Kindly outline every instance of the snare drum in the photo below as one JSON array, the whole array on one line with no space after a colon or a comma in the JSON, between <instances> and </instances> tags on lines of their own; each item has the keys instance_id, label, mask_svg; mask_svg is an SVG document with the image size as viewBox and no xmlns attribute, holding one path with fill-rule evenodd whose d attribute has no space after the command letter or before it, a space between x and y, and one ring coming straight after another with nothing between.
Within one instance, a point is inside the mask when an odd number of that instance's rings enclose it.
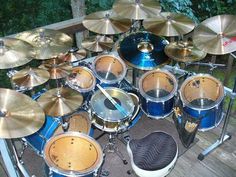
<instances>
[{"instance_id":1,"label":"snare drum","mask_svg":"<svg viewBox=\"0 0 236 177\"><path fill-rule=\"evenodd\" d=\"M161 70L153 70L148 72L147 72L143 75L142 76L139 81L139 87L141 98L141 107L144 113L149 117L157 119L166 117L172 113L174 105L174 97L176 93L177 89L177 81L174 75L167 71Z\"/></svg>"},{"instance_id":2,"label":"snare drum","mask_svg":"<svg viewBox=\"0 0 236 177\"><path fill-rule=\"evenodd\" d=\"M68 132L56 135L49 139L46 144L44 150L44 158L46 163L52 171L58 174L66 176L85 176L90 175L97 171L100 167L103 161L103 155L101 146L92 138L90 136L76 132Z\"/></svg>"},{"instance_id":3,"label":"snare drum","mask_svg":"<svg viewBox=\"0 0 236 177\"><path fill-rule=\"evenodd\" d=\"M119 82L123 80L126 74L127 69L125 63L119 58L112 55L103 55L97 57L92 64L92 69L95 75L98 80L100 85L103 87L112 87L110 86L117 87L119 83Z\"/></svg>"},{"instance_id":4,"label":"snare drum","mask_svg":"<svg viewBox=\"0 0 236 177\"><path fill-rule=\"evenodd\" d=\"M201 119L201 122L199 128L200 131L206 131L215 127L220 123L222 119L224 92L224 87L220 81L213 77L207 74L197 74L197 75L187 78L183 83L180 89L180 98L182 103L183 109L186 113L197 119Z\"/></svg>"}]
</instances>

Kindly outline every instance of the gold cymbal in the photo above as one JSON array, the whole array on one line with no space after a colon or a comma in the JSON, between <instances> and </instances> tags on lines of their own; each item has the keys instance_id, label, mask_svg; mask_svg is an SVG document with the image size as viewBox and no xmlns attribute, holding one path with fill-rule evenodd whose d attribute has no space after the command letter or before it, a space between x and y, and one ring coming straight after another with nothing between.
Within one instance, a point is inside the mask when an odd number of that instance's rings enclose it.
<instances>
[{"instance_id":1,"label":"gold cymbal","mask_svg":"<svg viewBox=\"0 0 236 177\"><path fill-rule=\"evenodd\" d=\"M0 88L0 138L8 139L13 138L19 138L30 135L34 133L40 129L44 123L45 120L45 116L43 111L37 102L36 102L29 97L21 93L8 89Z\"/></svg>"},{"instance_id":2,"label":"gold cymbal","mask_svg":"<svg viewBox=\"0 0 236 177\"><path fill-rule=\"evenodd\" d=\"M47 29L39 28L40 29L35 29L30 31L26 31L18 34L17 36L16 34L16 38L23 40L29 43L34 46L34 49L36 54L35 58L41 60L53 58L58 56L58 55L66 53L72 46L72 38L67 35L66 34L56 30Z\"/></svg>"},{"instance_id":3,"label":"gold cymbal","mask_svg":"<svg viewBox=\"0 0 236 177\"><path fill-rule=\"evenodd\" d=\"M207 53L203 51L202 51L195 47L191 41L186 42L180 41L178 42L173 42L169 44L165 47L165 52L168 57L179 62L195 62L200 60L204 58L206 58L205 57Z\"/></svg>"},{"instance_id":4,"label":"gold cymbal","mask_svg":"<svg viewBox=\"0 0 236 177\"><path fill-rule=\"evenodd\" d=\"M35 68L28 68L21 70L17 72L17 73L13 75L12 80L15 84L19 86L23 86L29 88L31 88L42 84L48 81L50 77L50 76L49 72L43 69Z\"/></svg>"},{"instance_id":5,"label":"gold cymbal","mask_svg":"<svg viewBox=\"0 0 236 177\"><path fill-rule=\"evenodd\" d=\"M217 55L221 55L230 53L236 51L236 16L234 15L219 15L207 19L199 24L195 29L194 31L193 40L194 44L200 49L210 54Z\"/></svg>"},{"instance_id":6,"label":"gold cymbal","mask_svg":"<svg viewBox=\"0 0 236 177\"><path fill-rule=\"evenodd\" d=\"M87 29L91 31L99 34L103 34L110 35L117 34L125 32L129 30L131 26L131 21L128 19L123 19L117 16L112 10L107 10L109 11L102 11L93 13L86 16L82 23Z\"/></svg>"},{"instance_id":7,"label":"gold cymbal","mask_svg":"<svg viewBox=\"0 0 236 177\"><path fill-rule=\"evenodd\" d=\"M39 99L37 100L39 104L43 109L46 115L54 116L56 117L65 115L73 112L81 106L83 102L83 97L80 93L69 88L56 88L48 91L39 97Z\"/></svg>"},{"instance_id":8,"label":"gold cymbal","mask_svg":"<svg viewBox=\"0 0 236 177\"><path fill-rule=\"evenodd\" d=\"M149 18L155 16L161 12L161 7L157 1L155 0L117 0L113 5L113 10L120 16L124 18L132 19L136 20L140 20Z\"/></svg>"},{"instance_id":9,"label":"gold cymbal","mask_svg":"<svg viewBox=\"0 0 236 177\"><path fill-rule=\"evenodd\" d=\"M105 50L110 50L113 46L114 43L112 39L108 37L104 36L96 35L98 36L94 36L84 40L82 43L82 47L90 51L95 52L101 52Z\"/></svg>"},{"instance_id":10,"label":"gold cymbal","mask_svg":"<svg viewBox=\"0 0 236 177\"><path fill-rule=\"evenodd\" d=\"M82 49L80 49L74 52L75 51L69 51L67 54L60 57L64 62L75 62L81 60L85 58L87 54L86 50Z\"/></svg>"},{"instance_id":11,"label":"gold cymbal","mask_svg":"<svg viewBox=\"0 0 236 177\"><path fill-rule=\"evenodd\" d=\"M33 50L33 46L32 46L28 43L24 41L17 39L5 37L6 38L0 38L0 69L7 69L16 67L21 66L29 62L33 59L34 54Z\"/></svg>"},{"instance_id":12,"label":"gold cymbal","mask_svg":"<svg viewBox=\"0 0 236 177\"><path fill-rule=\"evenodd\" d=\"M170 37L171 36L177 36L189 33L190 32L194 29L195 25L195 23L190 18L185 15L181 14L166 12L162 12L154 18L146 19L143 21L143 25L146 30L151 32L157 35L166 36Z\"/></svg>"}]
</instances>

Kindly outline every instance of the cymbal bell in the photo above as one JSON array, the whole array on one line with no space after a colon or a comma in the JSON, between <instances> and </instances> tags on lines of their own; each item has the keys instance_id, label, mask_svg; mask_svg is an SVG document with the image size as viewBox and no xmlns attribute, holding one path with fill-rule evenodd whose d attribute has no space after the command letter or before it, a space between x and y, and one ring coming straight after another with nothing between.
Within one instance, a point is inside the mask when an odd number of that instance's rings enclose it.
<instances>
[{"instance_id":1,"label":"cymbal bell","mask_svg":"<svg viewBox=\"0 0 236 177\"><path fill-rule=\"evenodd\" d=\"M82 49L78 49L80 50L74 51L70 50L68 53L60 57L64 62L75 62L83 59L86 58L87 53L86 50Z\"/></svg>"},{"instance_id":2,"label":"cymbal bell","mask_svg":"<svg viewBox=\"0 0 236 177\"><path fill-rule=\"evenodd\" d=\"M161 12L161 7L157 1L155 0L116 0L113 6L113 10L120 16L124 18L127 18L135 20L141 20L149 18L155 16Z\"/></svg>"},{"instance_id":3,"label":"cymbal bell","mask_svg":"<svg viewBox=\"0 0 236 177\"><path fill-rule=\"evenodd\" d=\"M45 119L45 116L43 111L37 102L36 102L29 97L21 93L8 89L0 88L0 128L1 126L0 133L0 138L8 139L13 138L19 138L30 135L34 133L40 129L44 123Z\"/></svg>"},{"instance_id":4,"label":"cymbal bell","mask_svg":"<svg viewBox=\"0 0 236 177\"><path fill-rule=\"evenodd\" d=\"M30 31L26 31L18 34L17 36L16 34L16 38L23 40L31 44L34 48L36 55L35 54L35 59L43 60L57 57L58 55L66 53L72 46L72 38L67 35L66 34L56 30L47 29L39 28L40 29L35 29Z\"/></svg>"},{"instance_id":5,"label":"cymbal bell","mask_svg":"<svg viewBox=\"0 0 236 177\"><path fill-rule=\"evenodd\" d=\"M102 11L93 13L86 16L82 23L83 23L84 27L88 29L90 31L100 34L108 35L112 35L121 33L125 32L129 30L131 26L131 21L128 19L124 19L117 16L112 10L107 10L109 11Z\"/></svg>"},{"instance_id":6,"label":"cymbal bell","mask_svg":"<svg viewBox=\"0 0 236 177\"><path fill-rule=\"evenodd\" d=\"M168 44L165 48L165 52L168 57L176 61L181 62L195 62L200 60L206 57L207 53L195 47L191 41L186 42L180 41L178 42L173 42Z\"/></svg>"},{"instance_id":7,"label":"cymbal bell","mask_svg":"<svg viewBox=\"0 0 236 177\"><path fill-rule=\"evenodd\" d=\"M33 47L28 43L19 39L18 39L6 37L4 38L0 38L0 69L8 69L16 67L21 66L28 63L29 62L33 59L34 53Z\"/></svg>"},{"instance_id":8,"label":"cymbal bell","mask_svg":"<svg viewBox=\"0 0 236 177\"><path fill-rule=\"evenodd\" d=\"M97 36L90 37L86 39L82 42L82 47L90 51L95 52L101 52L105 50L110 50L113 46L114 43L112 39L108 37L104 36L97 35Z\"/></svg>"},{"instance_id":9,"label":"cymbal bell","mask_svg":"<svg viewBox=\"0 0 236 177\"><path fill-rule=\"evenodd\" d=\"M236 16L234 15L219 15L207 19L199 24L195 29L194 31L193 40L194 44L200 49L210 54L217 55L222 55L230 53L236 51Z\"/></svg>"},{"instance_id":10,"label":"cymbal bell","mask_svg":"<svg viewBox=\"0 0 236 177\"><path fill-rule=\"evenodd\" d=\"M167 12L163 12L153 18L146 19L143 21L143 25L146 30L151 32L157 35L170 37L173 36L177 36L186 34L190 32L194 29L195 25L195 23L190 18L185 15L181 14Z\"/></svg>"},{"instance_id":11,"label":"cymbal bell","mask_svg":"<svg viewBox=\"0 0 236 177\"><path fill-rule=\"evenodd\" d=\"M46 115L55 116L53 117L63 116L73 112L81 106L83 102L83 97L80 93L69 88L57 88L49 90L39 97L39 99L37 100L39 104L43 109L44 110Z\"/></svg>"}]
</instances>

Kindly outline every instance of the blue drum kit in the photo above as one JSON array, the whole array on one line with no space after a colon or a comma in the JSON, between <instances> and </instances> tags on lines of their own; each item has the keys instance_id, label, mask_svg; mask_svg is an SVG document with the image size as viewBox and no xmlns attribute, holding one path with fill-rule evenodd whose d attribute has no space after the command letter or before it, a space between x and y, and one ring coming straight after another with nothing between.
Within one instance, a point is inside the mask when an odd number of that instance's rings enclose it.
<instances>
[{"instance_id":1,"label":"blue drum kit","mask_svg":"<svg viewBox=\"0 0 236 177\"><path fill-rule=\"evenodd\" d=\"M218 79L208 74L200 74L190 73L178 67L170 65L170 61L182 63L193 63L204 58L207 53L218 55L223 55L234 51L236 44L235 40L236 30L218 32L217 35L208 34L204 27L215 28L213 24L217 24L224 20L224 25L232 27L231 23L236 24L235 16L225 15L210 18L200 24L194 31L193 41L184 41L182 37L194 29L196 25L183 14L167 13L160 13L159 8L146 8L140 4L147 4L141 1L127 2L126 6L133 4L128 12L122 8L125 2L117 1L114 5L114 10L99 12L86 16L83 22L85 28L100 35L86 40L82 43L83 49L72 49L72 39L65 34L54 30L41 29L24 32L17 35L17 39L0 38L0 49L10 48L7 51L0 50L3 54L0 57L0 69L10 69L10 78L15 90L5 89L0 89L0 115L4 127L0 131L0 137L4 139L21 138L23 142L27 144L39 155L44 158L47 165L47 175L55 177L76 176L99 176L98 172L104 160L103 155L105 149L118 151L112 140L117 135L127 131L136 125L143 115L153 119L163 119L173 114L179 123L184 120L185 114L199 121L198 131L208 131L218 126L224 118L228 120L227 115L223 117L223 110L225 94L225 87ZM109 142L103 150L93 137L94 128L109 134ZM39 68L29 68L18 71L12 69L30 62L34 58L41 62ZM203 35L207 35L225 40L229 32L230 42L226 41L222 47L220 40L215 40L216 44L203 46L204 42L213 42ZM36 94L31 94L32 100L24 95L25 90L33 90L40 85L46 87ZM109 36L122 33L118 41L118 49L114 51L108 51L116 45ZM175 73L182 73L186 79L181 84ZM48 88L47 83L54 79L57 88ZM8 57L5 53L10 51L14 57L16 50L19 54L13 59ZM181 40L173 42L167 41L174 36L180 36ZM141 75L137 74L129 75L127 71L131 68L133 72L140 71ZM86 51L94 52L94 57L86 58ZM137 21L145 30L137 29L134 25ZM138 84L130 83L129 79L138 80ZM16 126L7 126L11 119ZM20 172L27 176L25 169ZM221 49L217 50L213 49L215 45ZM19 40L23 45L18 46ZM22 124L26 129L22 131ZM10 117L9 122L5 117Z\"/></svg>"}]
</instances>

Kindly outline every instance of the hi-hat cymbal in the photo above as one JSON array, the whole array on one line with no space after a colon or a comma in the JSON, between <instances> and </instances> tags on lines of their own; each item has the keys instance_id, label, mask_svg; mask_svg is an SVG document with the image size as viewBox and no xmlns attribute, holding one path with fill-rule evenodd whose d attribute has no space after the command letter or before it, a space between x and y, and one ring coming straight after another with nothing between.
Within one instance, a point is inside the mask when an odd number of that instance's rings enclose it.
<instances>
[{"instance_id":1,"label":"hi-hat cymbal","mask_svg":"<svg viewBox=\"0 0 236 177\"><path fill-rule=\"evenodd\" d=\"M62 56L63 57L60 57L63 61L68 62L75 62L81 60L85 58L87 54L86 50L82 49L78 49L80 50L74 51L70 50L67 54Z\"/></svg>"},{"instance_id":2,"label":"hi-hat cymbal","mask_svg":"<svg viewBox=\"0 0 236 177\"><path fill-rule=\"evenodd\" d=\"M70 63L66 62L65 62L62 60L58 58L54 58L49 60L48 60L43 63L43 64L39 66L39 68L47 70L50 74L50 79L58 79L66 77L69 75L72 69L72 65Z\"/></svg>"},{"instance_id":3,"label":"hi-hat cymbal","mask_svg":"<svg viewBox=\"0 0 236 177\"><path fill-rule=\"evenodd\" d=\"M154 18L145 19L143 22L143 25L146 30L151 32L157 35L164 36L169 36L167 37L173 36L177 36L189 33L190 32L194 29L195 25L195 23L190 18L185 15L181 14L166 12L162 12L164 13L161 13Z\"/></svg>"},{"instance_id":4,"label":"hi-hat cymbal","mask_svg":"<svg viewBox=\"0 0 236 177\"><path fill-rule=\"evenodd\" d=\"M17 73L13 75L12 80L16 85L25 87L30 88L40 85L48 81L50 77L50 76L49 72L43 69L35 68L28 68L21 70L17 72Z\"/></svg>"},{"instance_id":5,"label":"hi-hat cymbal","mask_svg":"<svg viewBox=\"0 0 236 177\"><path fill-rule=\"evenodd\" d=\"M35 51L36 55L35 58L41 60L53 58L58 56L58 55L66 53L72 46L72 38L67 35L57 30L45 29L39 28L41 29L36 29L31 31L27 31L20 33L15 37L22 40L23 40L29 43L34 46Z\"/></svg>"},{"instance_id":6,"label":"hi-hat cymbal","mask_svg":"<svg viewBox=\"0 0 236 177\"><path fill-rule=\"evenodd\" d=\"M117 16L112 10L107 10L109 11L102 11L93 13L86 16L82 23L87 29L93 32L100 34L110 35L117 34L125 32L129 30L131 26L131 21L128 19L123 19Z\"/></svg>"},{"instance_id":7,"label":"hi-hat cymbal","mask_svg":"<svg viewBox=\"0 0 236 177\"><path fill-rule=\"evenodd\" d=\"M155 0L118 0L114 3L113 8L113 10L120 16L124 18L132 19L136 20L140 20L149 18L155 16L161 12L161 7L157 1Z\"/></svg>"},{"instance_id":8,"label":"hi-hat cymbal","mask_svg":"<svg viewBox=\"0 0 236 177\"><path fill-rule=\"evenodd\" d=\"M191 41L186 42L180 41L178 42L173 42L169 44L165 47L165 52L168 57L179 62L195 62L200 60L204 58L206 58L205 57L207 53L195 47Z\"/></svg>"},{"instance_id":9,"label":"hi-hat cymbal","mask_svg":"<svg viewBox=\"0 0 236 177\"><path fill-rule=\"evenodd\" d=\"M0 69L8 69L24 65L32 60L34 55L33 48L30 44L24 41L17 39L5 37L6 38L0 38Z\"/></svg>"},{"instance_id":10,"label":"hi-hat cymbal","mask_svg":"<svg viewBox=\"0 0 236 177\"><path fill-rule=\"evenodd\" d=\"M96 35L98 36L94 36L84 40L82 43L82 47L90 51L95 52L101 52L105 50L110 50L113 46L114 43L112 39L108 37L104 36Z\"/></svg>"},{"instance_id":11,"label":"hi-hat cymbal","mask_svg":"<svg viewBox=\"0 0 236 177\"><path fill-rule=\"evenodd\" d=\"M210 54L217 55L221 55L230 53L236 51L236 16L234 15L219 15L207 19L201 23L195 28L193 37L193 41L196 46L200 49Z\"/></svg>"},{"instance_id":12,"label":"hi-hat cymbal","mask_svg":"<svg viewBox=\"0 0 236 177\"><path fill-rule=\"evenodd\" d=\"M83 102L83 97L80 93L69 88L56 88L48 91L39 97L39 99L37 100L39 104L43 109L44 110L46 115L54 116L56 117L65 115L73 112L81 106Z\"/></svg>"},{"instance_id":13,"label":"hi-hat cymbal","mask_svg":"<svg viewBox=\"0 0 236 177\"><path fill-rule=\"evenodd\" d=\"M34 101L29 97L21 93L17 92L13 90L0 88L0 138L8 139L13 138L18 138L30 135L34 133L40 129L44 123L45 119L45 116L43 111L40 107L37 102Z\"/></svg>"}]
</instances>

